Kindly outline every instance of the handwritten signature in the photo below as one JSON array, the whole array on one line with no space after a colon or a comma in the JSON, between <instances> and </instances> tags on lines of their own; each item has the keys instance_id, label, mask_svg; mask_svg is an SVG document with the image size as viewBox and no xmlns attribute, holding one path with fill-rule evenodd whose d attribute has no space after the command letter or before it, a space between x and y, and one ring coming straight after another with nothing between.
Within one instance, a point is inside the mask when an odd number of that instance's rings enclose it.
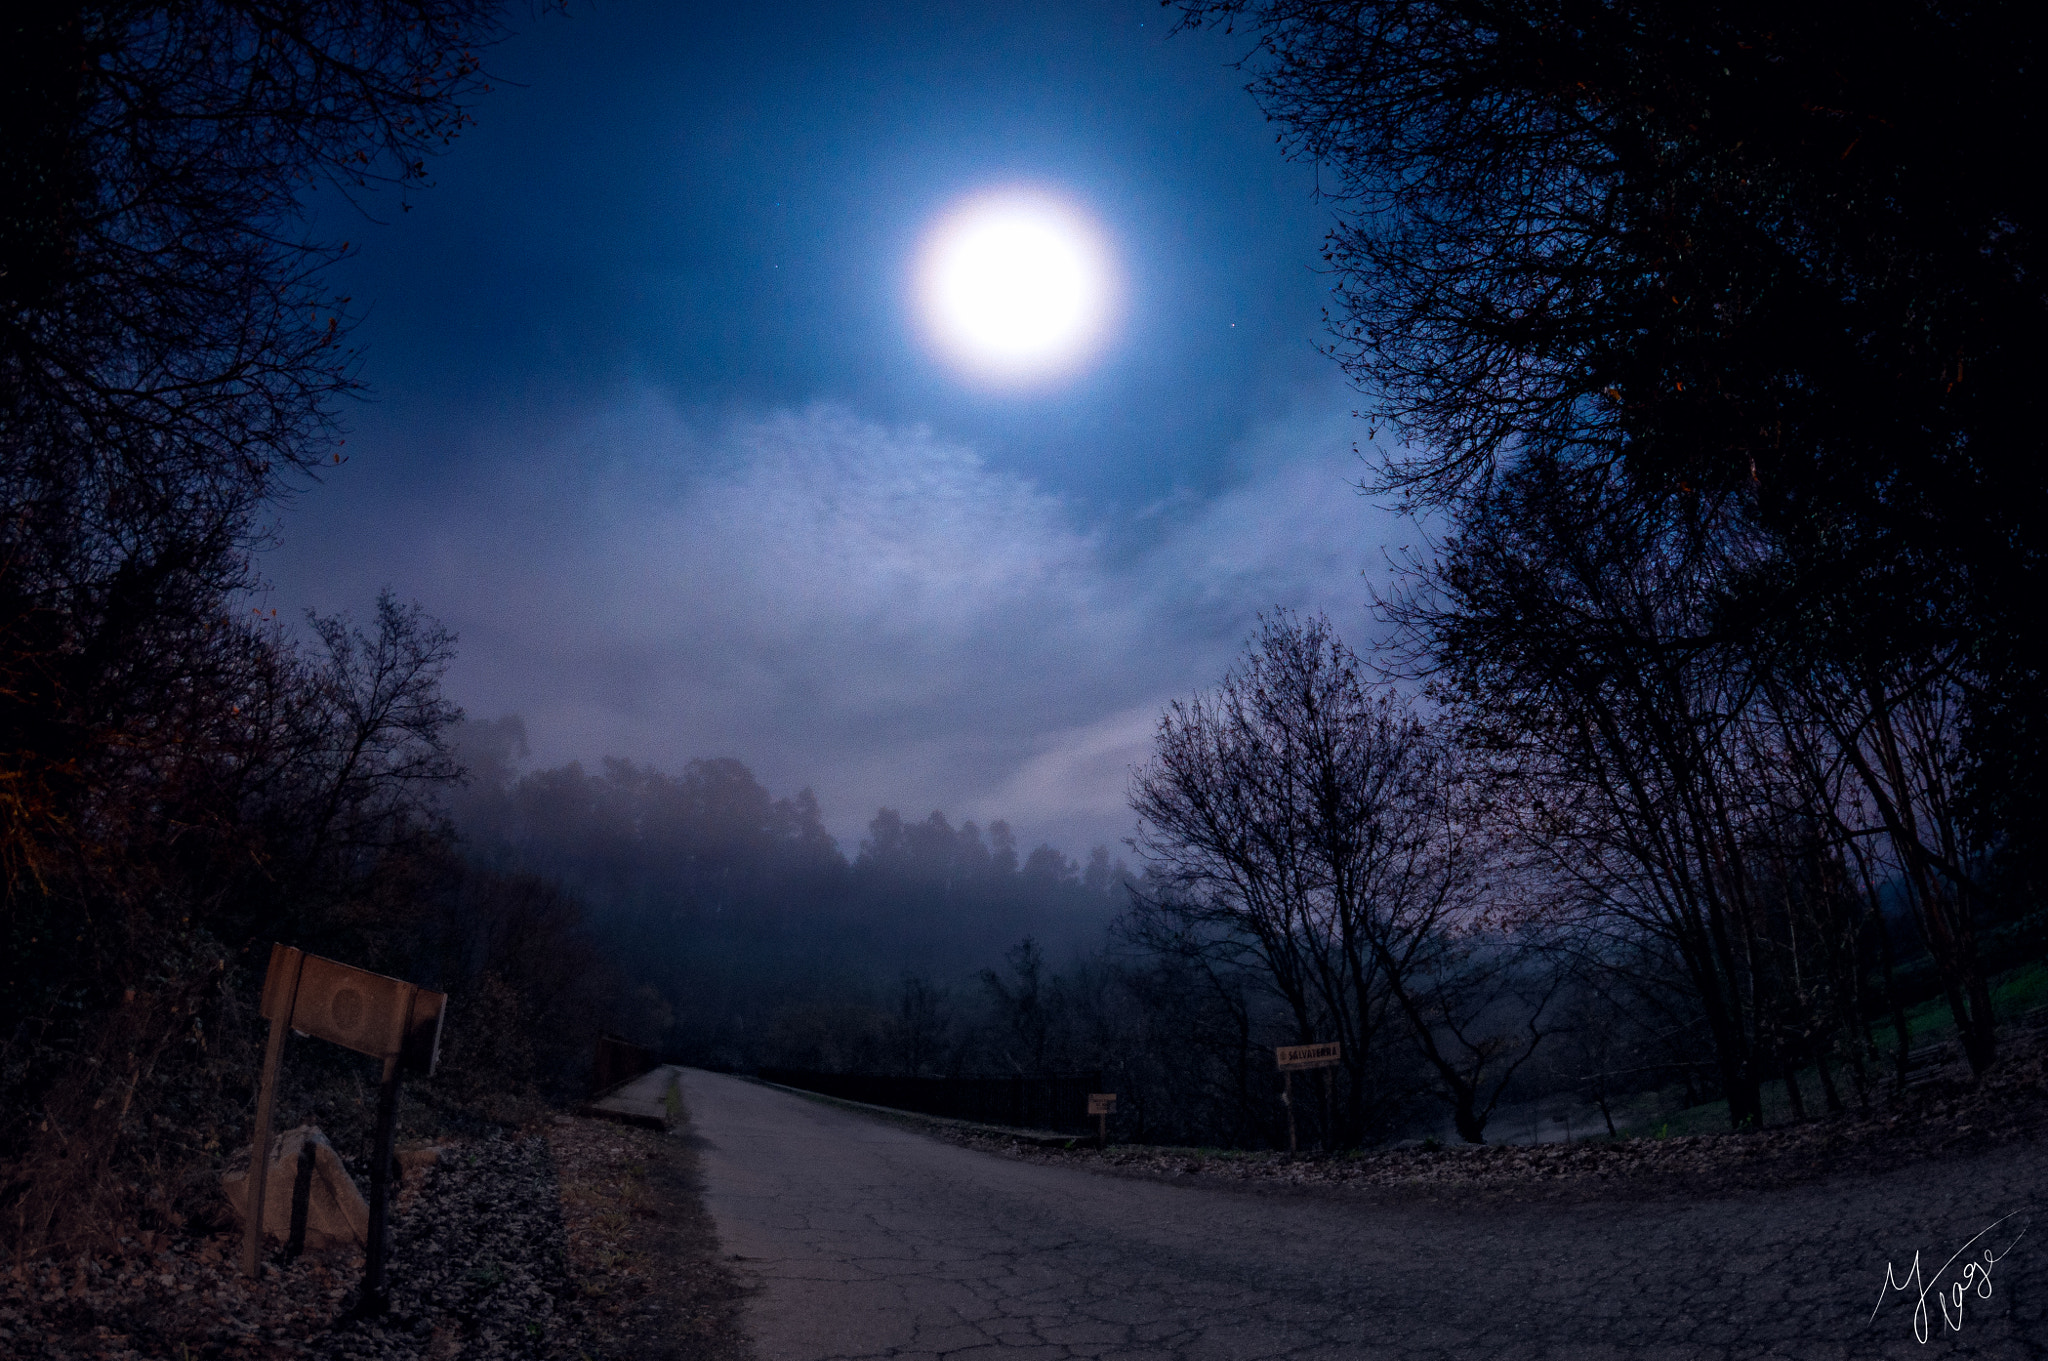
<instances>
[{"instance_id":1,"label":"handwritten signature","mask_svg":"<svg viewBox=\"0 0 2048 1361\"><path fill-rule=\"evenodd\" d=\"M1885 1281L1869 1321L1874 1321L1890 1293L1918 1288L1912 1326L1917 1341L1924 1346L1928 1339L1930 1319L1926 1301L1932 1292L1948 1330L1961 1331L1965 1302L1972 1293L1985 1300L1992 1298L1991 1267L2006 1256L2025 1233L2024 1225L2003 1252L1993 1255L1988 1248L1964 1264L1959 1278L1942 1285L1946 1273L1973 1245L2018 1213L2014 1212L1992 1222L1971 1239L1923 1283L1920 1257L1916 1251L1910 1271L1903 1277L1896 1275L1892 1262L1887 1261Z\"/></svg>"}]
</instances>

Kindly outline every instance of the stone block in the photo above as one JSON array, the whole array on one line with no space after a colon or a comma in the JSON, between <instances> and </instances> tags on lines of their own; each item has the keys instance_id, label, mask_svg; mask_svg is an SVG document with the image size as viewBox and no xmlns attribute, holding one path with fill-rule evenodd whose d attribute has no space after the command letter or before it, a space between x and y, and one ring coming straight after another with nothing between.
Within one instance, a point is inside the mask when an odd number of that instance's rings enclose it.
<instances>
[{"instance_id":1,"label":"stone block","mask_svg":"<svg viewBox=\"0 0 2048 1361\"><path fill-rule=\"evenodd\" d=\"M369 1212L367 1202L326 1137L314 1126L300 1126L275 1137L264 1192L263 1227L266 1237L275 1237L293 1250L304 1248L317 1250L367 1244ZM245 1158L243 1170L230 1170L223 1178L223 1191L239 1222L247 1224L247 1175Z\"/></svg>"}]
</instances>

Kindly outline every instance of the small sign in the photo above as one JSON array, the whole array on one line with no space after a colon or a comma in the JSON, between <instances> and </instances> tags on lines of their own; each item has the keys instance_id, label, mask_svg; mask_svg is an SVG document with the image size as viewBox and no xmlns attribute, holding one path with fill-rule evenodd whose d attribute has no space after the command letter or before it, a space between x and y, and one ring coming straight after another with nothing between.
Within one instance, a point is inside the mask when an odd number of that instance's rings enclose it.
<instances>
[{"instance_id":1,"label":"small sign","mask_svg":"<svg viewBox=\"0 0 2048 1361\"><path fill-rule=\"evenodd\" d=\"M293 1030L379 1059L397 1056L404 1071L430 1076L435 1068L446 995L403 981L277 944L266 976L260 1013L267 1020L283 1020Z\"/></svg>"},{"instance_id":2,"label":"small sign","mask_svg":"<svg viewBox=\"0 0 2048 1361\"><path fill-rule=\"evenodd\" d=\"M1276 1047L1277 1068L1281 1071L1305 1070L1337 1066L1341 1058L1341 1045L1336 1042Z\"/></svg>"},{"instance_id":3,"label":"small sign","mask_svg":"<svg viewBox=\"0 0 2048 1361\"><path fill-rule=\"evenodd\" d=\"M1105 1094L1095 1093L1088 1096L1087 1115L1104 1116L1115 1113L1117 1098L1115 1093Z\"/></svg>"}]
</instances>

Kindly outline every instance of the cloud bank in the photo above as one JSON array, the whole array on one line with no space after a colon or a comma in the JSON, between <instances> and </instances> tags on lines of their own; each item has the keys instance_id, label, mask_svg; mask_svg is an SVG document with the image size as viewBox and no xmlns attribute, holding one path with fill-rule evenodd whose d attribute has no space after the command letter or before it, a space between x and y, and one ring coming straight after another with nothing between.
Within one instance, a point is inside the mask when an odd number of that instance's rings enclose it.
<instances>
[{"instance_id":1,"label":"cloud bank","mask_svg":"<svg viewBox=\"0 0 2048 1361\"><path fill-rule=\"evenodd\" d=\"M878 806L1012 822L1028 840L1047 838L1075 853L1128 832L1123 790L1166 700L1217 680L1264 608L1325 609L1352 640L1364 642L1366 582L1406 526L1354 492L1356 426L1335 409L1306 412L1255 433L1234 452L1243 476L1221 495L1168 494L1138 514L1095 515L925 429L881 426L829 405L704 424L643 396L551 434L499 433L487 469L429 497L365 496L301 529L279 565L280 593L330 605L391 583L454 626L463 641L450 689L473 715L523 714L540 763L615 754L673 769L695 756L736 755L777 791L813 786L834 831L850 844Z\"/></svg>"}]
</instances>

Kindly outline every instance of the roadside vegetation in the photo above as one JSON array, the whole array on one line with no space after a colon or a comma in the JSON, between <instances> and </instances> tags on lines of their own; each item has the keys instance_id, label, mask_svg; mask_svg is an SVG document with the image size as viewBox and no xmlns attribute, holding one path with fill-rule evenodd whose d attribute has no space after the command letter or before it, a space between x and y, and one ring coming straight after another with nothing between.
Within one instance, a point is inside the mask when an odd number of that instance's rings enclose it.
<instances>
[{"instance_id":1,"label":"roadside vegetation","mask_svg":"<svg viewBox=\"0 0 2048 1361\"><path fill-rule=\"evenodd\" d=\"M270 942L278 939L463 995L444 1036L444 1078L416 1087L408 1129L502 1125L572 1078L604 979L567 902L553 887L473 866L460 855L442 803L461 773L447 738L460 713L440 689L455 641L425 610L387 591L368 616L282 617L267 605L257 560L279 509L343 460L340 408L361 383L347 338L352 304L326 278L347 243L310 238L305 209L311 195L394 209L426 186L428 161L465 127L486 87L479 58L500 32L496 5L479 0L253 6L223 3L38 7L8 25L6 131L0 149L0 849L0 1248L17 1269L41 1253L72 1260L157 1234L207 1231L224 1217L217 1173L247 1132L261 1028L252 1013ZM352 1150L368 1124L365 1062L316 1044L289 1051L280 1126L314 1118Z\"/></svg>"}]
</instances>

